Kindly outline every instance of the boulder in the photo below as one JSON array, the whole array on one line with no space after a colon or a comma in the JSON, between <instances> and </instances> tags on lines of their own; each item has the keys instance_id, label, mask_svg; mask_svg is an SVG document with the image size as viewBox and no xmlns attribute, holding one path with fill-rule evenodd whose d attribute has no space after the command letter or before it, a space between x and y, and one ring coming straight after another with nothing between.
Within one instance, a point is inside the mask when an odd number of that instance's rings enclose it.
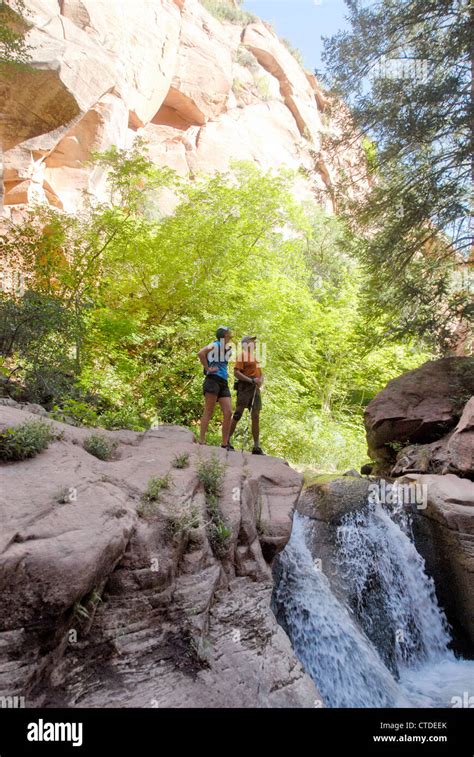
<instances>
[{"instance_id":1,"label":"boulder","mask_svg":"<svg viewBox=\"0 0 474 757\"><path fill-rule=\"evenodd\" d=\"M304 489L297 505L298 512L314 520L323 521L336 524L346 513L365 507L370 491L370 481L358 475L354 475L349 471L344 477L332 476L325 477L321 476L319 481Z\"/></svg>"},{"instance_id":2,"label":"boulder","mask_svg":"<svg viewBox=\"0 0 474 757\"><path fill-rule=\"evenodd\" d=\"M98 431L117 444L115 458L105 463L87 452L82 445L93 430L49 421L60 437L34 459L0 465L0 516L3 526L0 542L0 695L25 696L27 706L140 707L310 707L319 696L313 683L296 659L287 636L278 625L270 607L272 588L271 563L290 538L293 511L301 489L301 476L280 460L195 445L191 431L175 426L160 426L145 433ZM197 466L213 456L226 468L219 498L220 515L230 534L216 543ZM15 426L38 415L10 404L0 404L0 427ZM143 496L151 477L171 477L155 502L146 501ZM189 456L189 466L178 469L172 464L177 454Z\"/></svg>"},{"instance_id":3,"label":"boulder","mask_svg":"<svg viewBox=\"0 0 474 757\"><path fill-rule=\"evenodd\" d=\"M393 475L398 476L409 473L435 473L440 474L453 473L459 476L474 479L474 397L466 405L459 421L453 431L438 441L425 445L411 445L401 450L392 471Z\"/></svg>"},{"instance_id":4,"label":"boulder","mask_svg":"<svg viewBox=\"0 0 474 757\"><path fill-rule=\"evenodd\" d=\"M414 533L417 548L425 559L427 571L435 580L437 595L453 628L454 636L458 648L468 650L474 641L474 483L451 474L441 475L414 475L405 476L402 481L416 482L417 486L423 486L426 496L427 508L414 507Z\"/></svg>"},{"instance_id":5,"label":"boulder","mask_svg":"<svg viewBox=\"0 0 474 757\"><path fill-rule=\"evenodd\" d=\"M409 444L428 444L440 439L455 428L460 419L466 404L474 393L474 357L448 357L426 363L420 367L392 380L367 406L364 417L370 457L389 467L395 462L397 448L405 447Z\"/></svg>"}]
</instances>

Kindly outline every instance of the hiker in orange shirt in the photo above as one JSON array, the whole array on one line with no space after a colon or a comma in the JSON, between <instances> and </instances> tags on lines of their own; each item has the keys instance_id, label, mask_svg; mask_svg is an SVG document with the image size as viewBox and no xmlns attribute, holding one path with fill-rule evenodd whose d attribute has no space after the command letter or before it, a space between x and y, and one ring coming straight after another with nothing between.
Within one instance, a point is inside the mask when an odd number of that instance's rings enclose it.
<instances>
[{"instance_id":1,"label":"hiker in orange shirt","mask_svg":"<svg viewBox=\"0 0 474 757\"><path fill-rule=\"evenodd\" d=\"M256 336L244 336L241 341L243 347L237 358L234 368L234 374L236 381L237 398L235 411L232 419L229 442L245 410L248 409L251 415L253 443L254 443L252 454L260 455L264 454L260 446L259 434L260 434L259 422L262 405L260 389L263 383L263 373L255 357L255 350Z\"/></svg>"}]
</instances>

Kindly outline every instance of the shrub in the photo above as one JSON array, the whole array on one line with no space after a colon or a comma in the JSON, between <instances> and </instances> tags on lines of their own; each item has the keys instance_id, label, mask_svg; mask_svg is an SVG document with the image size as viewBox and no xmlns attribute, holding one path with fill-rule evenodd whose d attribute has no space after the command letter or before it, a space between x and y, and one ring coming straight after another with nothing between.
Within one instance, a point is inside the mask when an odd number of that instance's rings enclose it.
<instances>
[{"instance_id":1,"label":"shrub","mask_svg":"<svg viewBox=\"0 0 474 757\"><path fill-rule=\"evenodd\" d=\"M238 97L239 97L242 92L244 88L244 86L240 80L236 77L233 81L232 88L233 93Z\"/></svg>"},{"instance_id":2,"label":"shrub","mask_svg":"<svg viewBox=\"0 0 474 757\"><path fill-rule=\"evenodd\" d=\"M99 423L98 417L96 411L89 405L85 402L72 399L67 399L59 405L55 405L50 415L56 420L78 426L85 426L96 427Z\"/></svg>"},{"instance_id":3,"label":"shrub","mask_svg":"<svg viewBox=\"0 0 474 757\"><path fill-rule=\"evenodd\" d=\"M169 473L162 477L153 477L149 479L146 489L142 496L140 504L137 509L138 514L142 517L151 517L155 514L160 498L161 492L166 489L169 489L172 484L172 478L170 473Z\"/></svg>"},{"instance_id":4,"label":"shrub","mask_svg":"<svg viewBox=\"0 0 474 757\"><path fill-rule=\"evenodd\" d=\"M155 502L159 500L160 494L163 489L169 489L172 482L171 474L169 473L162 477L153 477L148 481L147 488L144 493L142 499L148 502Z\"/></svg>"},{"instance_id":5,"label":"shrub","mask_svg":"<svg viewBox=\"0 0 474 757\"><path fill-rule=\"evenodd\" d=\"M272 99L272 95L270 89L268 81L262 76L254 78L254 82L259 95L260 99L264 101L268 101Z\"/></svg>"},{"instance_id":6,"label":"shrub","mask_svg":"<svg viewBox=\"0 0 474 757\"><path fill-rule=\"evenodd\" d=\"M56 436L52 430L51 426L41 421L27 421L19 426L7 429L0 434L0 460L5 461L18 461L34 457L47 447Z\"/></svg>"},{"instance_id":7,"label":"shrub","mask_svg":"<svg viewBox=\"0 0 474 757\"><path fill-rule=\"evenodd\" d=\"M259 66L258 62L253 54L248 51L244 46L240 46L237 50L236 59L239 65L243 66L250 70L253 74L259 71Z\"/></svg>"},{"instance_id":8,"label":"shrub","mask_svg":"<svg viewBox=\"0 0 474 757\"><path fill-rule=\"evenodd\" d=\"M218 459L213 455L210 459L199 462L197 471L199 480L205 489L206 507L210 519L207 530L209 542L214 555L218 558L224 557L227 551L229 537L231 536L231 531L224 522L221 515L218 502L218 498L221 491L225 469L225 465L220 463Z\"/></svg>"},{"instance_id":9,"label":"shrub","mask_svg":"<svg viewBox=\"0 0 474 757\"><path fill-rule=\"evenodd\" d=\"M240 25L245 25L253 22L257 20L257 17L253 14L234 7L223 0L201 0L201 4L217 19L221 21L225 21Z\"/></svg>"},{"instance_id":10,"label":"shrub","mask_svg":"<svg viewBox=\"0 0 474 757\"><path fill-rule=\"evenodd\" d=\"M46 405L50 407L60 399L73 393L77 378L77 362L73 356L75 341L77 321L60 298L28 290L23 294L9 294L0 292L0 355L7 359L15 370L15 377L20 381L30 401ZM24 245L18 245L17 252L19 258L24 252ZM2 247L2 251L8 246L6 242ZM5 258L9 254L5 250Z\"/></svg>"},{"instance_id":11,"label":"shrub","mask_svg":"<svg viewBox=\"0 0 474 757\"><path fill-rule=\"evenodd\" d=\"M191 530L199 528L200 525L199 510L194 504L193 506L180 515L173 514L169 520L169 531L172 536L178 536L187 534Z\"/></svg>"},{"instance_id":12,"label":"shrub","mask_svg":"<svg viewBox=\"0 0 474 757\"><path fill-rule=\"evenodd\" d=\"M212 522L209 526L208 531L208 536L212 551L216 558L221 558L226 555L228 547L228 541L231 535L231 530L225 525L223 521L220 521L216 523Z\"/></svg>"},{"instance_id":13,"label":"shrub","mask_svg":"<svg viewBox=\"0 0 474 757\"><path fill-rule=\"evenodd\" d=\"M149 425L148 420L137 410L127 406L116 409L112 409L102 412L99 417L100 423L104 428L112 430L127 429L139 432L147 429Z\"/></svg>"},{"instance_id":14,"label":"shrub","mask_svg":"<svg viewBox=\"0 0 474 757\"><path fill-rule=\"evenodd\" d=\"M225 464L220 463L216 456L214 454L210 459L202 460L198 463L197 471L198 479L203 486L206 494L206 501L210 498L217 498L219 494L222 485L225 468Z\"/></svg>"},{"instance_id":15,"label":"shrub","mask_svg":"<svg viewBox=\"0 0 474 757\"><path fill-rule=\"evenodd\" d=\"M88 437L83 444L84 449L90 454L103 461L108 461L113 458L117 445L117 443L110 440L102 434L96 433Z\"/></svg>"},{"instance_id":16,"label":"shrub","mask_svg":"<svg viewBox=\"0 0 474 757\"><path fill-rule=\"evenodd\" d=\"M189 453L185 453L175 456L172 462L173 467L177 469L183 469L189 467Z\"/></svg>"}]
</instances>

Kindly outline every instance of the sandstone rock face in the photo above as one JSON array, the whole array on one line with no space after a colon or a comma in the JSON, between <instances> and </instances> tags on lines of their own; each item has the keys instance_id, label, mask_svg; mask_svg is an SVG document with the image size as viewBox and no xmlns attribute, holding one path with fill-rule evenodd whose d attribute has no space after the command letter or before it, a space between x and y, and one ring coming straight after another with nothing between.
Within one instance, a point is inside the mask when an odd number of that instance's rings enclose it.
<instances>
[{"instance_id":1,"label":"sandstone rock face","mask_svg":"<svg viewBox=\"0 0 474 757\"><path fill-rule=\"evenodd\" d=\"M81 206L83 191L104 200L104 176L86 164L92 152L115 145L126 149L138 134L151 144L152 160L177 170L183 176L226 169L233 160L251 160L266 169L282 166L304 169L298 195L314 198L331 212L334 208L333 184L340 168L354 177L364 158L359 146L341 160L323 152L321 136L332 132L331 122L324 114L328 101L313 75L306 73L276 35L262 22L243 27L218 21L196 0L145 0L137 5L125 0L25 0L31 26L26 39L32 50L32 68L0 78L1 102L0 141L4 151L4 200L6 213L15 219L17 210L33 202L44 202L73 213Z\"/></svg>"},{"instance_id":2,"label":"sandstone rock face","mask_svg":"<svg viewBox=\"0 0 474 757\"><path fill-rule=\"evenodd\" d=\"M428 445L409 446L401 450L392 471L394 475L402 475L406 473L437 473L442 474L453 473L463 477L474 478L474 397L467 403L457 425L451 433L439 440Z\"/></svg>"},{"instance_id":3,"label":"sandstone rock face","mask_svg":"<svg viewBox=\"0 0 474 757\"><path fill-rule=\"evenodd\" d=\"M189 707L311 707L320 696L296 659L288 639L270 610L272 588L271 561L289 539L293 512L301 487L301 477L280 460L214 450L215 456L227 465L218 505L230 535L220 552L210 538L209 514L196 466L214 451L195 445L191 432L178 427L159 427L143 434L131 432L101 432L118 444L114 460L102 462L84 450L83 443L92 430L53 423L63 435L33 460L0 465L0 514L2 525L0 544L0 696L25 696L27 706ZM0 405L0 428L10 427L38 416L9 403ZM171 475L171 485L162 491L158 501L144 506L142 497L150 478ZM175 456L189 454L189 466L179 469L173 466Z\"/></svg>"},{"instance_id":4,"label":"sandstone rock face","mask_svg":"<svg viewBox=\"0 0 474 757\"><path fill-rule=\"evenodd\" d=\"M388 463L395 461L395 449L389 445L406 446L411 443L426 444L439 440L455 427L460 419L466 404L474 393L474 358L450 357L430 362L391 381L367 406L365 414L365 422L370 457ZM460 443L459 433L466 435L464 426L459 431L455 447ZM466 457L465 451L461 454Z\"/></svg>"},{"instance_id":5,"label":"sandstone rock face","mask_svg":"<svg viewBox=\"0 0 474 757\"><path fill-rule=\"evenodd\" d=\"M453 625L455 634L460 640L460 644L466 639L474 644L474 483L451 474L445 475L409 475L401 481L411 481L426 487L427 501L426 509L417 509L414 524L417 547L425 560L428 572L434 577L438 596L447 613L448 618Z\"/></svg>"},{"instance_id":6,"label":"sandstone rock face","mask_svg":"<svg viewBox=\"0 0 474 757\"><path fill-rule=\"evenodd\" d=\"M401 482L416 482L427 506L413 506L414 533L419 551L425 559L428 572L434 577L438 597L452 626L458 649L467 649L474 639L474 399L474 358L452 357L430 362L390 382L368 406L365 415L369 452L377 461L377 469L395 476Z\"/></svg>"}]
</instances>

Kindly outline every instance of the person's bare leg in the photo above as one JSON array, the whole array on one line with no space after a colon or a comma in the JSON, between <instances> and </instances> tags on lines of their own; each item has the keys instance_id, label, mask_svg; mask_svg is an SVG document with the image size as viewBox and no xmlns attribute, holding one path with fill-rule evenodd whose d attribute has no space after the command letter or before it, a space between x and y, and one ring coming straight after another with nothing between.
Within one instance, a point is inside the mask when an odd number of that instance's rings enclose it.
<instances>
[{"instance_id":1,"label":"person's bare leg","mask_svg":"<svg viewBox=\"0 0 474 757\"><path fill-rule=\"evenodd\" d=\"M231 423L229 435L229 442L232 437L234 433L237 426L238 421L233 417Z\"/></svg>"},{"instance_id":2,"label":"person's bare leg","mask_svg":"<svg viewBox=\"0 0 474 757\"><path fill-rule=\"evenodd\" d=\"M229 435L229 443L235 431L239 421L242 417L245 410L239 403L239 398L237 398L237 404L234 415L232 417Z\"/></svg>"},{"instance_id":3,"label":"person's bare leg","mask_svg":"<svg viewBox=\"0 0 474 757\"><path fill-rule=\"evenodd\" d=\"M200 430L200 439L199 444L206 444L206 434L208 429L209 423L213 415L217 400L217 395L210 393L205 393L205 402L204 411L201 419Z\"/></svg>"},{"instance_id":4,"label":"person's bare leg","mask_svg":"<svg viewBox=\"0 0 474 757\"><path fill-rule=\"evenodd\" d=\"M259 422L260 414L257 410L252 410L251 418L252 422L252 433L254 444L254 448L259 448L260 444L260 438L259 440L260 433Z\"/></svg>"},{"instance_id":5,"label":"person's bare leg","mask_svg":"<svg viewBox=\"0 0 474 757\"><path fill-rule=\"evenodd\" d=\"M230 432L232 417L232 401L230 397L223 397L219 399L219 403L221 407L223 415L222 428L222 445L225 446L229 443Z\"/></svg>"}]
</instances>

